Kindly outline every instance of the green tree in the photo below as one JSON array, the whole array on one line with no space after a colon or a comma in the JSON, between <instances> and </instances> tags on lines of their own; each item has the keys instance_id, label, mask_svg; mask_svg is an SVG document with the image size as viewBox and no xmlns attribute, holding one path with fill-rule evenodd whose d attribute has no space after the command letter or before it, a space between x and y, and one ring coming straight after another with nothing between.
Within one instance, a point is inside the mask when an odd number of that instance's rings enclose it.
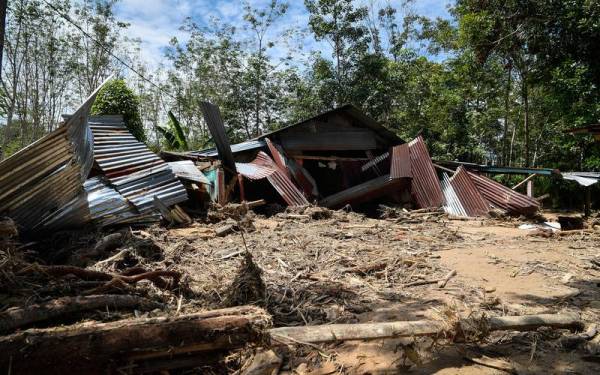
<instances>
[{"instance_id":1,"label":"green tree","mask_svg":"<svg viewBox=\"0 0 600 375\"><path fill-rule=\"evenodd\" d=\"M99 92L92 107L91 112L94 115L122 115L126 126L135 138L142 142L146 142L146 137L139 110L139 101L137 97L127 85L123 79L114 79L107 83Z\"/></svg>"}]
</instances>

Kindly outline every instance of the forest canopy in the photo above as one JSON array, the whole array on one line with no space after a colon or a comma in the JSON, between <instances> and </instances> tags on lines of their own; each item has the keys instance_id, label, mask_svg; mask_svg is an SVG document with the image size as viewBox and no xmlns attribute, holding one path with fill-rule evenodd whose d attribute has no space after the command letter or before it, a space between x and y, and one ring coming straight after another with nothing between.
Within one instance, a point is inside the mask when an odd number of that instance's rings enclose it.
<instances>
[{"instance_id":1,"label":"forest canopy","mask_svg":"<svg viewBox=\"0 0 600 375\"><path fill-rule=\"evenodd\" d=\"M158 130L171 126L167 114L170 110L186 136L187 149L200 149L212 145L199 106L204 99L220 106L232 141L244 140L343 104L352 103L406 140L423 133L434 158L511 166L549 167L564 170L600 170L600 149L591 137L564 133L565 129L600 122L600 1L591 0L544 0L494 1L456 0L449 5L449 18L432 18L414 11L416 1L305 0L304 5L308 17L305 25L289 25L284 21L290 5L287 1L240 2L241 22L231 23L214 18L209 23L187 17L160 57L160 65L144 60L144 40L125 37L131 25L120 20L115 11L118 0L8 0L0 93L0 144L4 158L57 127L63 113L68 113L112 73L124 79L134 96L128 96L130 104L137 104L148 144L166 146L166 140Z\"/></svg>"}]
</instances>

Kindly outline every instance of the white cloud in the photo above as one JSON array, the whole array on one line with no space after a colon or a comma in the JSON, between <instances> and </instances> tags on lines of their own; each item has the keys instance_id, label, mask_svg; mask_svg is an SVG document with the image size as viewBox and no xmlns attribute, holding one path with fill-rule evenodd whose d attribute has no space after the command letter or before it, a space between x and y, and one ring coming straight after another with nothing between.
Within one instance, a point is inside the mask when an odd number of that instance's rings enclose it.
<instances>
[{"instance_id":1,"label":"white cloud","mask_svg":"<svg viewBox=\"0 0 600 375\"><path fill-rule=\"evenodd\" d=\"M201 25L207 25L212 17L216 17L227 23L236 25L240 31L243 24L243 2L239 0L122 0L117 3L115 10L116 18L131 24L124 32L124 36L131 38L138 38L142 41L141 58L154 67L164 62L164 51L172 37L176 37L181 41L186 41L187 34L179 30L184 20L188 17ZM284 17L274 24L267 35L267 39L277 42L285 30L291 27L307 32L308 16L303 0L288 0L289 8ZM413 12L431 17L449 17L447 7L451 0L417 0L409 6ZM316 42L310 33L306 33L299 43L304 54L314 51L321 51L325 54L329 54L330 46L325 42ZM275 47L268 52L274 58L284 57L288 51L287 47L275 42ZM271 0L252 0L248 2L255 8L266 7ZM391 5L400 8L402 0L391 0ZM382 5L388 2L381 0ZM365 2L360 0L356 3Z\"/></svg>"}]
</instances>

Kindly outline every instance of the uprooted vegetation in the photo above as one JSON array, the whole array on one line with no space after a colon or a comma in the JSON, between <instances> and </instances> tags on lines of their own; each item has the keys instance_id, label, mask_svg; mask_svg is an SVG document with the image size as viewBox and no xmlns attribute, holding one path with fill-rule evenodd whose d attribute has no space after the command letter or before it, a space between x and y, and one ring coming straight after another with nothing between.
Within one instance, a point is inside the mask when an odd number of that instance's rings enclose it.
<instances>
[{"instance_id":1,"label":"uprooted vegetation","mask_svg":"<svg viewBox=\"0 0 600 375\"><path fill-rule=\"evenodd\" d=\"M599 317L597 301L598 259L591 250L600 244L599 232L593 228L547 238L523 234L511 239L497 237L519 225L519 219L452 220L441 210L410 211L381 207L382 219L368 218L358 213L311 207L287 209L266 217L241 206L211 208L206 221L197 221L187 227L169 228L155 226L143 229L124 229L114 232L63 233L37 243L19 243L13 233L4 237L1 268L2 302L0 325L5 349L24 342L39 343L22 347L23 358L11 358L13 369L32 369L21 362L26 358L52 354L51 339L67 344L85 334L102 340L120 340L129 324L130 341L117 341L120 355L100 348L97 358L87 359L81 366L102 363L105 354L113 359L104 365L119 372L136 373L182 369L219 373L249 371L265 361L283 372L338 371L344 373L362 373L396 369L430 373L433 367L455 367L456 352L485 369L491 365L513 372L535 373L546 366L543 361L554 356L559 360L580 359L572 369L591 374L598 351L598 337L593 324ZM515 278L539 274L548 279L558 278L579 291L556 299L533 295L519 303L509 295L463 278L465 271L449 267L446 257L458 249L485 254L491 264L514 270ZM374 343L355 341L342 342L345 331L338 332L337 343L283 342L274 329L270 343L251 332L266 332L269 327L301 327L336 323L353 325L366 338L361 322L424 321L431 333L421 336L414 331L407 337L380 339ZM559 313L573 320L538 330L536 325L528 326L529 332L490 332L490 317ZM519 244L536 248L554 247L567 251L583 263L533 261L503 258L499 244ZM181 338L184 332L198 330L197 318L205 322L202 349ZM156 339L134 335L135 327L148 327ZM52 256L61 248L50 248L50 243L69 249L70 256ZM233 310L219 310L219 319L207 312L232 306ZM262 306L264 311L238 307L247 304ZM233 229L223 234L220 229L229 224ZM223 333L228 344L218 344ZM210 333L212 329L224 329L221 334ZM458 264L469 260L452 258ZM59 331L51 327L66 324ZM560 328L572 328L573 334ZM174 352L167 347L181 347Z\"/></svg>"}]
</instances>

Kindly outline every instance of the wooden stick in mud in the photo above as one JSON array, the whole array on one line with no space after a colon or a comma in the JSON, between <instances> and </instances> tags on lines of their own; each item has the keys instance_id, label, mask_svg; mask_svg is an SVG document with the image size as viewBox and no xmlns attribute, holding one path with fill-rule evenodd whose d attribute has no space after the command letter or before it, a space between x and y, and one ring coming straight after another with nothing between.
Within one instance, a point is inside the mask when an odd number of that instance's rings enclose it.
<instances>
[{"instance_id":1,"label":"wooden stick in mud","mask_svg":"<svg viewBox=\"0 0 600 375\"><path fill-rule=\"evenodd\" d=\"M391 338L425 336L437 336L452 328L442 321L422 320L418 321L405 321L374 323L350 324L338 324L314 326L289 327L275 328L268 331L275 342L290 344L295 343L317 343L352 340L367 340ZM583 325L578 314L541 314L535 315L500 317L492 317L487 320L490 331L498 331L515 330L522 331L533 330L542 327L580 329Z\"/></svg>"}]
</instances>

